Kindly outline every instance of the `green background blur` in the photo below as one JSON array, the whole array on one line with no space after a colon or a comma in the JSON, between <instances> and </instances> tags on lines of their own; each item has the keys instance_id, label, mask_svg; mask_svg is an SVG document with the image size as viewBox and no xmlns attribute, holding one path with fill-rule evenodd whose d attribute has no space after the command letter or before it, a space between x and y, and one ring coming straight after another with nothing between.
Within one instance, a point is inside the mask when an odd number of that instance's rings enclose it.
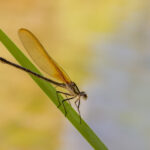
<instances>
[{"instance_id":1,"label":"green background blur","mask_svg":"<svg viewBox=\"0 0 150 150\"><path fill-rule=\"evenodd\" d=\"M36 35L48 52L64 69L69 75L82 89L86 90L89 96L88 101L81 106L81 111L85 119L102 139L109 149L118 150L150 149L149 140L150 136L149 101L150 96L149 92L150 84L150 43L150 2L147 0L89 0L86 1L82 0L49 0L44 1L36 0L15 0L11 1L5 0L0 0L0 27L19 47L28 56L19 39L17 33L18 29L23 27L28 29ZM0 150L57 150L92 149L84 140L71 126L53 104L48 99L27 74L0 63ZM0 56L4 57L11 61L16 62L14 58L10 55L2 44L0 44Z\"/></svg>"}]
</instances>

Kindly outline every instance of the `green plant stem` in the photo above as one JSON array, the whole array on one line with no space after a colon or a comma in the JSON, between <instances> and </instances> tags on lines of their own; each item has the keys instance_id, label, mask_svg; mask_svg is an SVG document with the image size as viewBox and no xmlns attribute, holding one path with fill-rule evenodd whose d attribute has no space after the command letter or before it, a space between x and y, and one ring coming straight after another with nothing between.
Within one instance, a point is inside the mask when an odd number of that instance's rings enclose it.
<instances>
[{"instance_id":1,"label":"green plant stem","mask_svg":"<svg viewBox=\"0 0 150 150\"><path fill-rule=\"evenodd\" d=\"M81 123L80 125L79 117L78 113L67 103L65 103L65 107L67 111L67 115L66 117L72 124L80 133L88 142L94 149L99 150L107 150L106 146L103 143L93 131L82 118ZM0 32L0 40L3 44L13 56L22 66L27 68L37 73L42 74L38 70L29 60L20 50L8 37L1 29ZM58 100L56 95L56 91L54 87L49 83L36 77L32 75L30 75L32 78L52 101L57 107L58 103ZM62 104L58 109L64 114L65 113ZM59 94L61 102L63 98L60 94Z\"/></svg>"}]
</instances>

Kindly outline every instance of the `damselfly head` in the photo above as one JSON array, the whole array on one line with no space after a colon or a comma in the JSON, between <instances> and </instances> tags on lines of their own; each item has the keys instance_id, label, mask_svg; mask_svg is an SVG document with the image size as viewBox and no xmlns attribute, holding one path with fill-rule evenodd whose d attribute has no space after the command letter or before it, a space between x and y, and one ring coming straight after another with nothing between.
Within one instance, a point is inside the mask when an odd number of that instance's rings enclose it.
<instances>
[{"instance_id":1,"label":"damselfly head","mask_svg":"<svg viewBox=\"0 0 150 150\"><path fill-rule=\"evenodd\" d=\"M88 97L86 93L83 91L81 93L80 91L80 96L83 97L84 100L87 100L87 96Z\"/></svg>"}]
</instances>

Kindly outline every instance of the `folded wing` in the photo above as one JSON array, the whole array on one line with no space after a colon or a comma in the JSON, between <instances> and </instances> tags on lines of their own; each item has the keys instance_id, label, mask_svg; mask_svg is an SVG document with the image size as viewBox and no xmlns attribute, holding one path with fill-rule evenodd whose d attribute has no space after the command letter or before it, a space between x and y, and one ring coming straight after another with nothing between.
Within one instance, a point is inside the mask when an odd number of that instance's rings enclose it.
<instances>
[{"instance_id":1,"label":"folded wing","mask_svg":"<svg viewBox=\"0 0 150 150\"><path fill-rule=\"evenodd\" d=\"M18 33L19 33L20 40L21 40L23 45L33 60L37 65L42 70L47 73L47 74L60 81L64 83L68 83L71 82L71 81L69 77L61 67L56 63L52 57L50 57L42 45L39 41L29 30L25 29L20 29Z\"/></svg>"}]
</instances>

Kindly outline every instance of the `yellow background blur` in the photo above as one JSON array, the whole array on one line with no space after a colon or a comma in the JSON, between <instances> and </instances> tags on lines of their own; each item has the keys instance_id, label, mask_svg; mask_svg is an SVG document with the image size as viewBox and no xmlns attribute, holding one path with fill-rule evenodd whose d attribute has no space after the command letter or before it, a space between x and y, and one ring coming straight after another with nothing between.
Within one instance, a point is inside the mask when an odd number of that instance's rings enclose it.
<instances>
[{"instance_id":1,"label":"yellow background blur","mask_svg":"<svg viewBox=\"0 0 150 150\"><path fill-rule=\"evenodd\" d=\"M144 36L149 30L150 22L149 18L150 16L149 7L150 2L147 0L140 1L134 0L86 0L88 1L80 0L51 0L47 1L33 0L15 0L11 1L7 0L0 0L0 24L1 28L22 50L28 56L20 42L17 33L18 29L23 27L28 29L36 35L51 56L61 65L71 78L74 81L82 87L87 85L87 91L91 92L91 82L101 84L105 87L109 81L103 82L104 73L108 74L102 69L108 67L113 68L115 60L111 60L114 53L106 50L111 44L108 47L102 46L99 51L100 55L97 55L93 49L97 49L97 43L106 43L111 40L112 44L114 39L119 42L126 42L126 45L130 44L135 47L135 51L141 55L146 54L147 50L144 50L145 42L148 38ZM0 145L0 150L48 150L63 149L63 131L66 127L66 121L63 116L49 100L26 73L17 70L2 64L0 64ZM133 73L132 76L131 82L137 83L137 78L136 74L140 72L144 72L142 67L139 69L140 64L132 65L132 64L128 66L128 71ZM109 137L110 133L103 132L103 140L110 149L120 149L114 146L116 143L110 142L113 137ZM13 62L16 62L12 56L6 51L4 46L0 43L0 56L4 57ZM121 123L125 122L123 125L130 125L124 121L123 117L132 122L134 119L129 116L131 115L123 114L120 118ZM106 111L100 113L99 121L102 117L106 117ZM110 97L108 105L117 105L117 101L115 104ZM96 97L92 96L86 103L92 103ZM120 52L118 49L119 57L124 57L121 50ZM127 35L128 32L132 33L132 37ZM108 95L112 89L106 90ZM134 83L130 88L136 87ZM99 100L99 105L101 105L101 101ZM133 124L133 127L136 123L136 120ZM83 138L79 137L81 142ZM95 67L91 67L93 63ZM91 109L89 105L87 109ZM100 71L99 75L95 76ZM117 106L121 109L123 107ZM132 150L135 148L131 146ZM94 113L98 116L98 113Z\"/></svg>"}]
</instances>

